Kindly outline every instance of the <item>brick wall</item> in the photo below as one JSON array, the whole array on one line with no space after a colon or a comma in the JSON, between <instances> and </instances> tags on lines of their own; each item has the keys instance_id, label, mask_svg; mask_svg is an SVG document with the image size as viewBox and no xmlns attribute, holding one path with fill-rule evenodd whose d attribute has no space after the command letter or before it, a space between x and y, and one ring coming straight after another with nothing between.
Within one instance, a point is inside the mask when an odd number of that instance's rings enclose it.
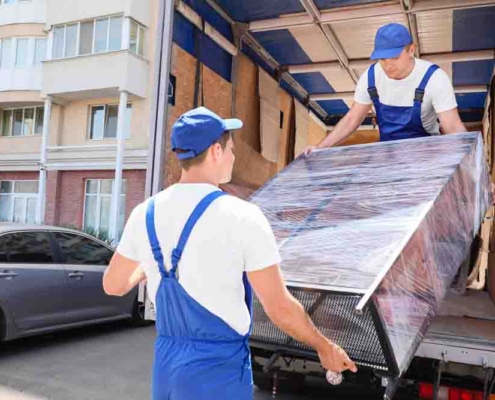
<instances>
[{"instance_id":1,"label":"brick wall","mask_svg":"<svg viewBox=\"0 0 495 400\"><path fill-rule=\"evenodd\" d=\"M85 181L88 179L114 179L114 171L57 171L50 174L47 180L47 202L46 219L47 223L62 226L75 226L82 229L85 191ZM126 208L125 215L126 221L134 207L144 200L145 181L146 177L146 171L142 170L132 170L128 171L123 171L123 178L127 180L126 203Z\"/></svg>"},{"instance_id":2,"label":"brick wall","mask_svg":"<svg viewBox=\"0 0 495 400\"><path fill-rule=\"evenodd\" d=\"M15 172L0 172L0 181L5 180L38 180L39 178L39 173L37 172L31 171L27 172L21 171L17 172L13 171Z\"/></svg>"},{"instance_id":3,"label":"brick wall","mask_svg":"<svg viewBox=\"0 0 495 400\"><path fill-rule=\"evenodd\" d=\"M57 217L58 205L58 201L60 194L60 176L62 172L58 171L47 171L46 191L45 212L45 223L49 225L56 225Z\"/></svg>"}]
</instances>

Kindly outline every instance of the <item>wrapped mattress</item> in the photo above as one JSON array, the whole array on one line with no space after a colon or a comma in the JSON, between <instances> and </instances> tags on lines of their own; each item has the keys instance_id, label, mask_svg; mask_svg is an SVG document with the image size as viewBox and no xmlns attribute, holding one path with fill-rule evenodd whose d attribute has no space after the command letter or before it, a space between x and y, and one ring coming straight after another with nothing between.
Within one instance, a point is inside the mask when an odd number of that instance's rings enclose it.
<instances>
[{"instance_id":1,"label":"wrapped mattress","mask_svg":"<svg viewBox=\"0 0 495 400\"><path fill-rule=\"evenodd\" d=\"M259 206L268 218L276 236L283 260L281 266L289 290L305 307L315 324L330 339L342 346L357 364L399 376L406 370L422 339L432 318L436 313L463 260L467 257L469 248L491 201L489 181L481 135L477 133L460 134L319 150L307 157L301 156L253 195L251 201ZM255 298L252 346L279 350L294 354L314 355L313 350L291 339L271 323Z\"/></svg>"}]
</instances>

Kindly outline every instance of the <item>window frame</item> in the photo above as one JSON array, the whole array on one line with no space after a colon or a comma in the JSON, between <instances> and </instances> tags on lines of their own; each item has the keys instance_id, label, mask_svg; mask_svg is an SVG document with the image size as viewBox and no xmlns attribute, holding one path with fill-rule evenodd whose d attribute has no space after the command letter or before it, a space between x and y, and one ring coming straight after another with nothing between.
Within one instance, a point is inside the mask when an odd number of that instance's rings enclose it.
<instances>
[{"instance_id":1,"label":"window frame","mask_svg":"<svg viewBox=\"0 0 495 400\"><path fill-rule=\"evenodd\" d=\"M84 181L84 194L83 213L82 224L83 230L90 228L94 229L95 231L100 232L101 216L101 206L102 198L110 198L111 203L112 194L114 189L114 179L110 178L86 178ZM96 204L96 223L94 227L90 227L86 226L87 202L88 197L97 197ZM109 194L101 194L101 185L102 181L111 181L112 192ZM98 185L97 189L97 193L88 193L88 181L97 181ZM127 190L127 179L122 179L123 183L122 187L123 193L120 194L120 200L124 199L124 205L125 205ZM124 221L123 225L125 224L125 208L119 212L124 214ZM118 231L123 231L124 226L123 226Z\"/></svg>"},{"instance_id":2,"label":"window frame","mask_svg":"<svg viewBox=\"0 0 495 400\"><path fill-rule=\"evenodd\" d=\"M48 41L46 37L38 36L8 36L0 39L0 69L10 70L11 69L19 69L24 70L30 68L39 68L46 59ZM25 65L21 66L17 64L21 60L19 52L19 41L26 41L25 56L23 59ZM38 46L38 43L43 41L45 47L42 59L38 65L36 62L36 58ZM7 60L5 62L4 43L8 41L10 47L8 53Z\"/></svg>"},{"instance_id":3,"label":"window frame","mask_svg":"<svg viewBox=\"0 0 495 400\"><path fill-rule=\"evenodd\" d=\"M146 42L145 27L135 20L131 18L130 19L129 38L128 43L129 41L129 46L128 50L133 54L143 57L144 57L144 50L146 47ZM136 51L131 50L131 40L132 24L134 24L137 26L136 43ZM143 37L142 48L141 47L140 42L141 44L141 36L144 36Z\"/></svg>"},{"instance_id":4,"label":"window frame","mask_svg":"<svg viewBox=\"0 0 495 400\"><path fill-rule=\"evenodd\" d=\"M87 139L90 140L98 141L107 140L117 140L117 131L115 137L106 137L106 128L108 116L108 110L110 106L115 106L119 107L119 103L107 103L105 104L93 104L89 106L89 115L88 120ZM103 134L101 138L95 138L91 137L92 127L92 122L93 108L104 107L103 126ZM128 101L127 105L126 110L130 110L130 120L128 130L128 135L125 136L124 139L131 139L131 129L132 117L133 103Z\"/></svg>"},{"instance_id":5,"label":"window frame","mask_svg":"<svg viewBox=\"0 0 495 400\"><path fill-rule=\"evenodd\" d=\"M5 222L12 222L16 223L19 222L23 223L27 223L28 205L28 201L33 199L37 202L39 189L34 193L15 193L15 187L16 183L21 182L31 182L39 184L39 180L0 180L0 184L3 182L12 182L12 187L11 192L7 193L0 193L0 197L12 197L12 202L9 219ZM23 199L23 218L16 220L15 217L15 198L19 198ZM35 208L35 214L37 211Z\"/></svg>"},{"instance_id":6,"label":"window frame","mask_svg":"<svg viewBox=\"0 0 495 400\"><path fill-rule=\"evenodd\" d=\"M29 107L20 107L8 108L2 109L0 121L0 138L5 138L34 137L32 136L41 137L43 132L37 134L36 131L37 122L38 114L38 109L43 109L44 113L44 106L33 106ZM20 135L13 135L14 119L14 112L17 110L23 110L23 115L22 119L21 132L24 132L25 110L27 109L33 109L34 111L33 126L32 133L27 135L22 134ZM12 112L12 117L10 122L9 135L3 135L4 114L7 110Z\"/></svg>"},{"instance_id":7,"label":"window frame","mask_svg":"<svg viewBox=\"0 0 495 400\"><path fill-rule=\"evenodd\" d=\"M125 18L124 14L115 14L107 16L85 19L80 21L63 24L60 24L53 26L52 32L58 28L64 28L64 34L63 47L61 53L63 57L54 57L55 51L54 41L52 41L51 56L51 60L56 60L100 54L124 50L122 46L122 38L124 34L124 22ZM91 48L91 53L85 54L80 54L81 45L80 41L81 37L81 25L88 22L93 22L93 30ZM121 24L120 43L120 48L115 50L110 50L110 32L111 20L118 18L122 20ZM96 26L98 21L103 21L107 20L105 50L97 53L96 51ZM72 56L66 56L67 46L67 26L77 25L77 33L76 54Z\"/></svg>"},{"instance_id":8,"label":"window frame","mask_svg":"<svg viewBox=\"0 0 495 400\"><path fill-rule=\"evenodd\" d=\"M14 64L12 61L12 57L14 50L14 41L15 37L5 37L1 39L0 40L0 69L9 69L13 68ZM8 57L8 63L5 67L4 64L4 42L5 42L8 41L10 47ZM15 51L16 53L16 48Z\"/></svg>"},{"instance_id":9,"label":"window frame","mask_svg":"<svg viewBox=\"0 0 495 400\"><path fill-rule=\"evenodd\" d=\"M13 0L13 2L11 3L6 3L6 0L0 0L0 5L12 5L24 2L27 3L28 1L31 2L31 0L26 0L22 1L18 0Z\"/></svg>"},{"instance_id":10,"label":"window frame","mask_svg":"<svg viewBox=\"0 0 495 400\"><path fill-rule=\"evenodd\" d=\"M42 63L48 58L46 57L48 41L47 38L41 37L35 37L34 40L34 46L33 63L33 67L40 67L44 64ZM39 64L37 64L37 57L38 43L42 41L44 44L44 50L42 59L39 62Z\"/></svg>"},{"instance_id":11,"label":"window frame","mask_svg":"<svg viewBox=\"0 0 495 400\"><path fill-rule=\"evenodd\" d=\"M30 47L31 38L27 37L15 37L15 55L14 59L13 66L16 69L23 69L31 67L30 58ZM27 44L26 45L25 50L24 65L22 66L18 65L19 59L19 42L22 41Z\"/></svg>"}]
</instances>

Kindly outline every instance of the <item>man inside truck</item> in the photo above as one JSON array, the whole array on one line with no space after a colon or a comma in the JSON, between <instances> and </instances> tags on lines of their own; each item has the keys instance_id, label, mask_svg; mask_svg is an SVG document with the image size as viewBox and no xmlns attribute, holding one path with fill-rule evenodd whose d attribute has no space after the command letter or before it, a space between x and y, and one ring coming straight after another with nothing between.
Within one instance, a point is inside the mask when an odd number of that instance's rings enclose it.
<instances>
[{"instance_id":1,"label":"man inside truck","mask_svg":"<svg viewBox=\"0 0 495 400\"><path fill-rule=\"evenodd\" d=\"M287 290L279 267L280 257L273 232L265 216L257 206L219 191L219 185L230 181L234 163L234 145L231 131L242 127L242 121L235 119L223 119L203 106L183 114L172 128L171 145L183 169L180 181L137 206L131 214L116 252L104 276L103 285L107 294L122 296L143 279L147 279L150 298L155 305L157 334L153 374L152 393L154 400L210 400L253 399L252 374L248 339L251 327L251 287L257 295L267 315L278 327L297 340L316 349L323 367L330 371L339 372L349 369L355 372L356 366L339 346L329 341L314 325L302 306Z\"/></svg>"},{"instance_id":2,"label":"man inside truck","mask_svg":"<svg viewBox=\"0 0 495 400\"><path fill-rule=\"evenodd\" d=\"M315 146L308 146L305 150L306 156L314 149L333 147L354 133L374 106L380 134L380 141L386 141L425 137L432 135L468 132L460 118L453 86L447 74L435 64L414 57L415 49L412 38L407 28L400 24L392 23L379 28L375 40L375 47L370 59L379 61L367 69L358 82L352 107L325 139Z\"/></svg>"}]
</instances>

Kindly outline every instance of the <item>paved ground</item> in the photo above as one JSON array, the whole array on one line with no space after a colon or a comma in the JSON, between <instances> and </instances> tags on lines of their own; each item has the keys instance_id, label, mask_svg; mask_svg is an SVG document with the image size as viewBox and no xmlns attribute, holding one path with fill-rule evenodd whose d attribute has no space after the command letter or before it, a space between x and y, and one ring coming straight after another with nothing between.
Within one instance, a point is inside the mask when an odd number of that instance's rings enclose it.
<instances>
[{"instance_id":1,"label":"paved ground","mask_svg":"<svg viewBox=\"0 0 495 400\"><path fill-rule=\"evenodd\" d=\"M82 329L7 343L0 347L0 400L145 400L150 398L149 387L154 336L154 326L142 328L130 328L124 323L117 323ZM280 400L292 400L364 398L371 400L381 398L368 392L350 395L335 394L324 382L310 382L307 389L301 394L282 394L276 397ZM255 389L255 400L271 400L271 394Z\"/></svg>"}]
</instances>

